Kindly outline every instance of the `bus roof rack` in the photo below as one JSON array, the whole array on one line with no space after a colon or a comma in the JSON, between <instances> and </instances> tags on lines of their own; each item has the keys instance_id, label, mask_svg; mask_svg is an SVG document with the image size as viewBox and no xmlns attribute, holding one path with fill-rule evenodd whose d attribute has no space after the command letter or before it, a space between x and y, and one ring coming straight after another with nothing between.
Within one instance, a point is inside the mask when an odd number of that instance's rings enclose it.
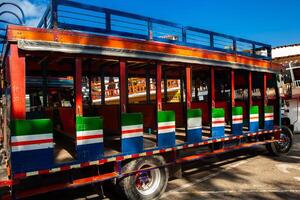
<instances>
[{"instance_id":1,"label":"bus roof rack","mask_svg":"<svg viewBox=\"0 0 300 200\"><path fill-rule=\"evenodd\" d=\"M38 26L40 28L46 28L51 29L56 28L84 32L93 34L112 35L129 38L162 42L192 47L219 51L236 54L268 60L271 60L271 46L266 44L215 32L193 27L187 27L171 22L147 17L140 15L120 11L81 3L68 0L51 0L50 4L46 10Z\"/></svg>"}]
</instances>

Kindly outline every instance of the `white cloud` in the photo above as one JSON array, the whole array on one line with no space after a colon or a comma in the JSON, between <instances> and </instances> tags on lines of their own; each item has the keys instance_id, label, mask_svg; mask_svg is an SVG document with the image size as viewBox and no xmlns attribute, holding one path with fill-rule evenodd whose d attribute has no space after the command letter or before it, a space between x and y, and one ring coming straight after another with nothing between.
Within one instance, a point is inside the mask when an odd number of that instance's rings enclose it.
<instances>
[{"instance_id":1,"label":"white cloud","mask_svg":"<svg viewBox=\"0 0 300 200\"><path fill-rule=\"evenodd\" d=\"M47 5L40 3L35 3L31 2L28 0L8 0L6 1L14 3L21 7L24 12L25 15L26 25L31 26L36 26L40 20L47 6ZM5 5L0 8L0 12L6 10L11 11L17 14L21 19L21 14L19 10L13 6L9 5ZM1 19L3 19L7 20L11 22L17 22L17 20L14 16L9 14L5 14L5 15L0 16Z\"/></svg>"}]
</instances>

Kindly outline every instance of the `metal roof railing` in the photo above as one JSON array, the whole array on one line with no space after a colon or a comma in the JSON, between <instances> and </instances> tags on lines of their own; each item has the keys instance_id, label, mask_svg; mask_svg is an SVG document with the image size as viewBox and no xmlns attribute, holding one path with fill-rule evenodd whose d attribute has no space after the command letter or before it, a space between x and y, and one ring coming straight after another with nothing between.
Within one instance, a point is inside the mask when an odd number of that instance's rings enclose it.
<instances>
[{"instance_id":1,"label":"metal roof railing","mask_svg":"<svg viewBox=\"0 0 300 200\"><path fill-rule=\"evenodd\" d=\"M76 2L69 0L52 0L50 4L38 26L42 28L53 28L66 29L90 33L97 34L113 35L130 38L157 41L199 48L219 51L231 53L269 60L271 59L271 46L266 44L215 32L193 27L187 27L171 22L147 17L130 13L104 8Z\"/></svg>"},{"instance_id":2,"label":"metal roof railing","mask_svg":"<svg viewBox=\"0 0 300 200\"><path fill-rule=\"evenodd\" d=\"M20 25L24 25L25 23L25 16L24 12L20 6L15 3L7 1L8 2L4 2L0 3L0 17L4 15L9 15L13 17L13 18L9 20L4 18L1 18L0 21L0 67L1 65L1 60L3 56L4 53L5 55L6 39L6 33L7 25L11 24ZM7 6L14 8L15 9L10 10L4 9L2 10L3 6L4 7Z\"/></svg>"}]
</instances>

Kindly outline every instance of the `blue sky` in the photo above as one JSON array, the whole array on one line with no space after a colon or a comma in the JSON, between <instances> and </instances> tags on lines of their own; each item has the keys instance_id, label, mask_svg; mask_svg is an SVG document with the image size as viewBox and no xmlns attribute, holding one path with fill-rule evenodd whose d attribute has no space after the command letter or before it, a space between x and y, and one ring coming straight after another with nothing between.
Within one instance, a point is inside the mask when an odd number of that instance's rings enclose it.
<instances>
[{"instance_id":1,"label":"blue sky","mask_svg":"<svg viewBox=\"0 0 300 200\"><path fill-rule=\"evenodd\" d=\"M300 43L300 0L252 0L250 1L240 0L153 0L86 0L84 2L95 5L134 13L175 22L188 26L192 26L232 35L262 42L270 44L274 46L296 43ZM49 0L18 0L24 3L27 1L38 8L34 11L27 12L29 16L28 23L32 24L36 23L37 19L41 14L41 10L46 6ZM78 0L76 1L83 2Z\"/></svg>"}]
</instances>

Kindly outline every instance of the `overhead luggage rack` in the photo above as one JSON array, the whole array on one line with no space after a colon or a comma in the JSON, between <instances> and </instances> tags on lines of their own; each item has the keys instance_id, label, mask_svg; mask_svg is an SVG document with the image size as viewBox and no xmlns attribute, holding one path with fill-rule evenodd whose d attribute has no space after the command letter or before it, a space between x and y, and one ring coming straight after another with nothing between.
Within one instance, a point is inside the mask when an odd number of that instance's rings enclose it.
<instances>
[{"instance_id":1,"label":"overhead luggage rack","mask_svg":"<svg viewBox=\"0 0 300 200\"><path fill-rule=\"evenodd\" d=\"M130 13L80 3L68 0L53 0L51 5L47 9L38 26L41 28L54 28L72 30L95 34L99 34L112 35L151 41L157 41L185 46L218 51L258 58L267 60L271 59L271 46L266 44L215 32L193 27L187 27L171 22L147 17Z\"/></svg>"}]
</instances>

